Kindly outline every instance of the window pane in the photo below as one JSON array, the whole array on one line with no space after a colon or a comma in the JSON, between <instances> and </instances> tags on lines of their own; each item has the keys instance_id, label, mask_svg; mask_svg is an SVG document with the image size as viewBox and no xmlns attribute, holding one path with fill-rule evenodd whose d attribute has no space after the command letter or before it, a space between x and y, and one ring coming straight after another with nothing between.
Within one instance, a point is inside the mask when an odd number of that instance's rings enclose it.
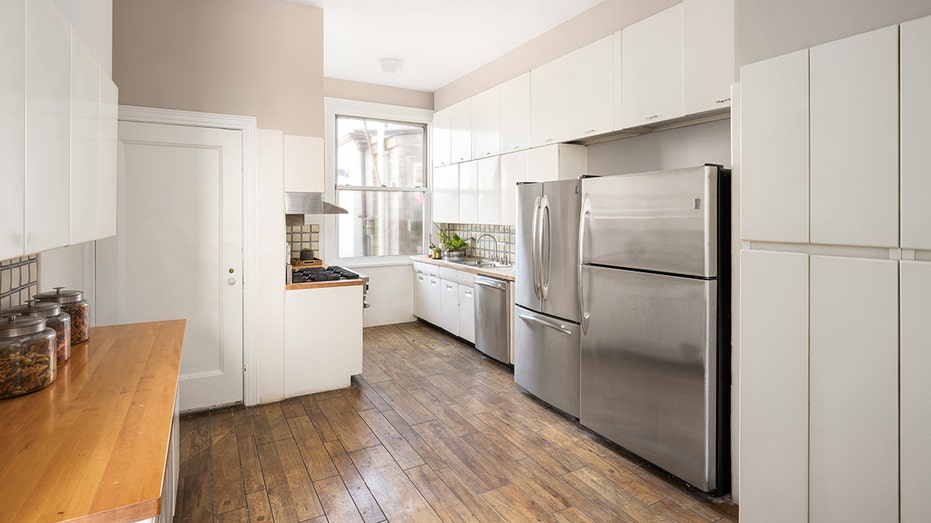
<instances>
[{"instance_id":1,"label":"window pane","mask_svg":"<svg viewBox=\"0 0 931 523\"><path fill-rule=\"evenodd\" d=\"M421 125L337 116L337 185L380 187L424 187L424 165L425 127Z\"/></svg>"},{"instance_id":2,"label":"window pane","mask_svg":"<svg viewBox=\"0 0 931 523\"><path fill-rule=\"evenodd\" d=\"M424 192L376 191L357 191L342 189L338 192L340 206L348 210L348 214L339 215L338 231L339 235L339 258L368 256L408 255L423 253Z\"/></svg>"}]
</instances>

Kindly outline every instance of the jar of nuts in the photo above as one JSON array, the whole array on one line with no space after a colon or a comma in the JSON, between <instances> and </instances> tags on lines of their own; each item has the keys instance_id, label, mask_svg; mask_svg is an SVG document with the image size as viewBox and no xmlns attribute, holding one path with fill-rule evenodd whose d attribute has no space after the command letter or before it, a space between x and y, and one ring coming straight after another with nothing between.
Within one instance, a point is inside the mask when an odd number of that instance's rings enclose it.
<instances>
[{"instance_id":1,"label":"jar of nuts","mask_svg":"<svg viewBox=\"0 0 931 523\"><path fill-rule=\"evenodd\" d=\"M69 314L63 311L59 303L49 302L39 303L32 299L25 304L4 310L0 316L7 316L15 314L45 318L47 327L55 331L56 335L57 364L61 364L70 358L71 340L71 320Z\"/></svg>"},{"instance_id":2,"label":"jar of nuts","mask_svg":"<svg viewBox=\"0 0 931 523\"><path fill-rule=\"evenodd\" d=\"M44 388L55 381L57 370L55 332L46 326L46 320L42 318L15 314L0 319L0 399L18 396Z\"/></svg>"},{"instance_id":3,"label":"jar of nuts","mask_svg":"<svg viewBox=\"0 0 931 523\"><path fill-rule=\"evenodd\" d=\"M48 302L58 303L61 307L71 318L71 346L88 340L89 336L89 305L83 298L83 291L77 290L65 290L64 287L55 287L55 291L50 291L36 294L34 297L36 301L45 303Z\"/></svg>"}]
</instances>

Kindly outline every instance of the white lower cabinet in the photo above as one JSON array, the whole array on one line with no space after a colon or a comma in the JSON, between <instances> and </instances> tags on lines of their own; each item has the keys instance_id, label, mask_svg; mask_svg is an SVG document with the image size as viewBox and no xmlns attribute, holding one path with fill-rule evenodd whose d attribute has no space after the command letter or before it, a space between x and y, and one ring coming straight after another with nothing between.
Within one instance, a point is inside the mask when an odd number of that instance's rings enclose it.
<instances>
[{"instance_id":1,"label":"white lower cabinet","mask_svg":"<svg viewBox=\"0 0 931 523\"><path fill-rule=\"evenodd\" d=\"M900 287L901 291L900 314L900 373L901 510L901 522L906 523L927 521L931 510L931 445L931 379L931 298L931 262L919 262L903 261L900 268Z\"/></svg>"},{"instance_id":2,"label":"white lower cabinet","mask_svg":"<svg viewBox=\"0 0 931 523\"><path fill-rule=\"evenodd\" d=\"M808 516L808 499L809 319L808 301L809 259L808 254L742 250L740 256L740 416L740 491L741 517L747 521L776 523L806 521Z\"/></svg>"},{"instance_id":3,"label":"white lower cabinet","mask_svg":"<svg viewBox=\"0 0 931 523\"><path fill-rule=\"evenodd\" d=\"M285 295L285 357L284 388L285 396L289 397L344 388L350 385L351 376L362 372L362 285L354 285L298 290L286 290Z\"/></svg>"},{"instance_id":4,"label":"white lower cabinet","mask_svg":"<svg viewBox=\"0 0 931 523\"><path fill-rule=\"evenodd\" d=\"M473 287L460 283L458 287L459 293L458 306L459 304L459 336L468 341L474 343L475 341L475 321L474 298L474 291Z\"/></svg>"},{"instance_id":5,"label":"white lower cabinet","mask_svg":"<svg viewBox=\"0 0 931 523\"><path fill-rule=\"evenodd\" d=\"M424 318L427 310L429 282L428 280L429 276L420 268L423 264L414 263L413 268L413 284L414 286L412 294L412 312L414 316Z\"/></svg>"},{"instance_id":6,"label":"white lower cabinet","mask_svg":"<svg viewBox=\"0 0 931 523\"><path fill-rule=\"evenodd\" d=\"M459 291L457 282L441 279L440 282L441 295L440 300L440 322L439 326L451 334L459 336Z\"/></svg>"},{"instance_id":7,"label":"white lower cabinet","mask_svg":"<svg viewBox=\"0 0 931 523\"><path fill-rule=\"evenodd\" d=\"M426 309L425 313L421 318L434 325L440 325L441 321L441 304L442 288L440 278L435 275L428 275L427 280Z\"/></svg>"},{"instance_id":8,"label":"white lower cabinet","mask_svg":"<svg viewBox=\"0 0 931 523\"><path fill-rule=\"evenodd\" d=\"M886 260L812 256L810 266L810 492L810 522L854 522L897 521L899 508L898 357L898 262Z\"/></svg>"}]
</instances>

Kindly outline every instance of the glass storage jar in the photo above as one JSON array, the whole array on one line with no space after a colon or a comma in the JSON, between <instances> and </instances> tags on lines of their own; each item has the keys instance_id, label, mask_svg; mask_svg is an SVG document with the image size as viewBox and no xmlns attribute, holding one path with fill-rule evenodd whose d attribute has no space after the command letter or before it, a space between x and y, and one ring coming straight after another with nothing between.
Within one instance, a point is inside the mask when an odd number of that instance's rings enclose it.
<instances>
[{"instance_id":1,"label":"glass storage jar","mask_svg":"<svg viewBox=\"0 0 931 523\"><path fill-rule=\"evenodd\" d=\"M38 302L31 298L26 305L15 306L2 311L2 316L7 316L15 314L45 318L47 327L53 329L56 334L56 345L57 363L61 364L70 358L71 340L71 320L69 314L63 311L59 303L47 302Z\"/></svg>"},{"instance_id":2,"label":"glass storage jar","mask_svg":"<svg viewBox=\"0 0 931 523\"><path fill-rule=\"evenodd\" d=\"M37 317L14 314L0 319L0 399L15 397L47 387L55 380L57 371L55 331L46 326L46 319Z\"/></svg>"},{"instance_id":3,"label":"glass storage jar","mask_svg":"<svg viewBox=\"0 0 931 523\"><path fill-rule=\"evenodd\" d=\"M71 317L71 346L78 344L88 340L89 336L89 305L83 298L83 291L77 290L65 290L64 287L55 287L55 291L49 291L37 294L33 297L39 302L52 302L60 304L61 308Z\"/></svg>"}]
</instances>

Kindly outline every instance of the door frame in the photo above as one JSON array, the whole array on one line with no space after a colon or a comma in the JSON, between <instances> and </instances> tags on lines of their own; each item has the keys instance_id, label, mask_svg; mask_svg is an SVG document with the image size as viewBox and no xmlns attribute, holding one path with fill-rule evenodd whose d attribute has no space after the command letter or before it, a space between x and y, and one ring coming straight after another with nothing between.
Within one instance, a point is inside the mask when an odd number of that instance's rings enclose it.
<instances>
[{"instance_id":1,"label":"door frame","mask_svg":"<svg viewBox=\"0 0 931 523\"><path fill-rule=\"evenodd\" d=\"M256 118L252 117L119 105L119 121L200 127L242 131L242 148L243 190L242 194L243 218L243 333L243 403L247 406L258 404L259 395L258 390L257 313L256 309L258 281L252 275L257 275L256 254L256 157Z\"/></svg>"}]
</instances>

